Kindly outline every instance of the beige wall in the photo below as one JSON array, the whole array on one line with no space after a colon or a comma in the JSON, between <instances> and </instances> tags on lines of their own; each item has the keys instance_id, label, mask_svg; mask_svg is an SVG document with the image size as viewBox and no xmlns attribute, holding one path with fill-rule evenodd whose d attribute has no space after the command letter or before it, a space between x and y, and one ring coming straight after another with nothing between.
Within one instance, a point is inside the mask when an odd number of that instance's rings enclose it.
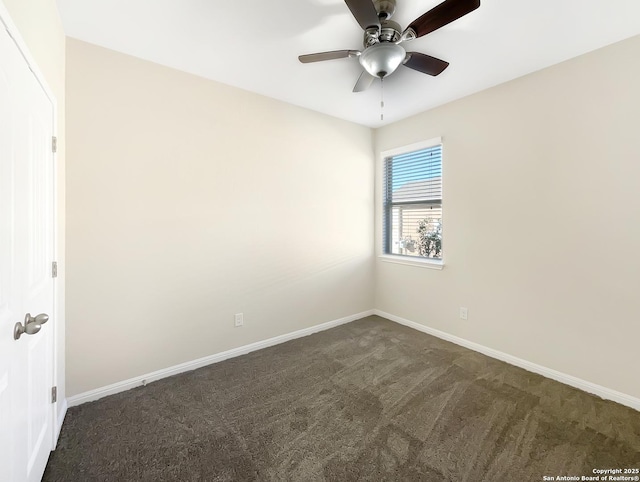
<instances>
[{"instance_id":1,"label":"beige wall","mask_svg":"<svg viewBox=\"0 0 640 482\"><path fill-rule=\"evenodd\" d=\"M145 373L370 309L373 305L373 194L374 174L372 133L369 129L68 38L67 44L68 194L68 286L67 387L69 396ZM235 313L244 312L245 326L235 329L233 323Z\"/></svg>"},{"instance_id":2,"label":"beige wall","mask_svg":"<svg viewBox=\"0 0 640 482\"><path fill-rule=\"evenodd\" d=\"M639 398L638 366L640 262L640 138L638 134L640 105L640 36L614 45L377 130L377 152L439 136L443 136L444 195L443 238L445 269L438 271L377 261L376 308ZM469 321L458 319L458 307L469 308ZM380 182L378 178L376 206L380 206ZM382 244L378 233L376 245Z\"/></svg>"},{"instance_id":3,"label":"beige wall","mask_svg":"<svg viewBox=\"0 0 640 482\"><path fill-rule=\"evenodd\" d=\"M65 65L65 37L55 0L0 0L4 4L41 72L45 77L48 85L57 101L57 133L59 150L56 158L57 192L57 245L59 268L59 276L56 284L57 304L57 316L53 319L57 329L58 357L56 368L59 400L64 400L65 373L64 358L65 328L65 227ZM59 404L61 411L63 406Z\"/></svg>"},{"instance_id":4,"label":"beige wall","mask_svg":"<svg viewBox=\"0 0 640 482\"><path fill-rule=\"evenodd\" d=\"M68 393L73 395L131 377L375 307L547 367L638 397L640 390L634 371L640 328L633 301L640 276L640 205L636 193L640 170L640 142L633 129L637 126L640 36L377 130L375 134L377 152L442 135L444 144L444 271L377 262L372 281L373 181L371 133L368 129L74 40L68 39L69 208ZM233 313L245 313L245 327L233 328ZM458 319L459 306L469 307L469 321ZM374 246L381 246L379 222ZM375 204L380 206L380 178Z\"/></svg>"}]
</instances>

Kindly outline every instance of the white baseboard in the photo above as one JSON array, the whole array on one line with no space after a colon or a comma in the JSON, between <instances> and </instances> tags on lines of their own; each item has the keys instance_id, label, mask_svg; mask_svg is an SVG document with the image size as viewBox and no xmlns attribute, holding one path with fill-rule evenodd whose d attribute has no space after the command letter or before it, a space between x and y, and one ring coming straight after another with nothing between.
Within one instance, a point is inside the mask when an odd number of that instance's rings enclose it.
<instances>
[{"instance_id":1,"label":"white baseboard","mask_svg":"<svg viewBox=\"0 0 640 482\"><path fill-rule=\"evenodd\" d=\"M581 379L525 360L444 332L379 310L373 309L374 314L384 318L464 347L516 366L573 387L598 396L604 399L610 400L640 411L640 399Z\"/></svg>"},{"instance_id":2,"label":"white baseboard","mask_svg":"<svg viewBox=\"0 0 640 482\"><path fill-rule=\"evenodd\" d=\"M129 379L76 395L62 401L63 407L60 411L56 429L59 433L67 408L75 406L92 401L164 378L199 368L228 359L336 327L374 314L403 325L456 344L562 383L640 411L640 399L581 379L528 361L433 328L385 312L377 309L373 309L335 320L226 351Z\"/></svg>"},{"instance_id":3,"label":"white baseboard","mask_svg":"<svg viewBox=\"0 0 640 482\"><path fill-rule=\"evenodd\" d=\"M88 402L97 400L103 397L125 391L135 387L181 373L189 371L265 348L310 335L314 333L326 330L372 315L375 310L369 310L293 332L250 344L184 363L149 373L69 397L67 401L70 408Z\"/></svg>"}]
</instances>

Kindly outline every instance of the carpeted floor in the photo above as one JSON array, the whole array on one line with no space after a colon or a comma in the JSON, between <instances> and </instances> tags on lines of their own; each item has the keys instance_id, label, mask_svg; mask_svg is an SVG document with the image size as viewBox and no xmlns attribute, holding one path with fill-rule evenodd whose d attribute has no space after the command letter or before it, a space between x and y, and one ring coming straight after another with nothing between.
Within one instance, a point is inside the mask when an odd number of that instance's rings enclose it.
<instances>
[{"instance_id":1,"label":"carpeted floor","mask_svg":"<svg viewBox=\"0 0 640 482\"><path fill-rule=\"evenodd\" d=\"M593 469L640 468L640 413L378 317L369 317L340 327L163 380L68 410L57 450L51 456L44 481L209 481L228 480L349 481L353 480L488 481L542 481L544 476L593 476Z\"/></svg>"}]
</instances>

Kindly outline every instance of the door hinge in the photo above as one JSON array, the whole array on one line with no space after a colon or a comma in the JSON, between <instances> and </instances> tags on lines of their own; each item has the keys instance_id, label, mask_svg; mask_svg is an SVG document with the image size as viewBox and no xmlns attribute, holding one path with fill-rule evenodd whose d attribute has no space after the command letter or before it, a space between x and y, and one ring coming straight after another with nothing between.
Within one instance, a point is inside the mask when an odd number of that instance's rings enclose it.
<instances>
[{"instance_id":1,"label":"door hinge","mask_svg":"<svg viewBox=\"0 0 640 482\"><path fill-rule=\"evenodd\" d=\"M56 136L52 136L52 152L55 153L57 152L57 138Z\"/></svg>"},{"instance_id":2,"label":"door hinge","mask_svg":"<svg viewBox=\"0 0 640 482\"><path fill-rule=\"evenodd\" d=\"M53 386L51 390L51 403L56 403L57 401L57 386Z\"/></svg>"},{"instance_id":3,"label":"door hinge","mask_svg":"<svg viewBox=\"0 0 640 482\"><path fill-rule=\"evenodd\" d=\"M52 262L52 278L57 278L58 274L58 266L56 261Z\"/></svg>"}]
</instances>

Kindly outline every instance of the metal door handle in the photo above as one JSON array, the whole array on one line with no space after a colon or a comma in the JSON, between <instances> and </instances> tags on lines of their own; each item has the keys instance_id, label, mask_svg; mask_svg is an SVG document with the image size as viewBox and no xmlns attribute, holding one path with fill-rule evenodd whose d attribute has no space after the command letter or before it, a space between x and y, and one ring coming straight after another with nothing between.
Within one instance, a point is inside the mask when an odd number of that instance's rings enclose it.
<instances>
[{"instance_id":1,"label":"metal door handle","mask_svg":"<svg viewBox=\"0 0 640 482\"><path fill-rule=\"evenodd\" d=\"M25 316L24 324L19 322L15 324L14 329L14 339L17 340L25 333L31 335L38 333L40 330L42 325L46 323L49 319L48 315L43 313L38 315L34 317L28 312Z\"/></svg>"}]
</instances>

